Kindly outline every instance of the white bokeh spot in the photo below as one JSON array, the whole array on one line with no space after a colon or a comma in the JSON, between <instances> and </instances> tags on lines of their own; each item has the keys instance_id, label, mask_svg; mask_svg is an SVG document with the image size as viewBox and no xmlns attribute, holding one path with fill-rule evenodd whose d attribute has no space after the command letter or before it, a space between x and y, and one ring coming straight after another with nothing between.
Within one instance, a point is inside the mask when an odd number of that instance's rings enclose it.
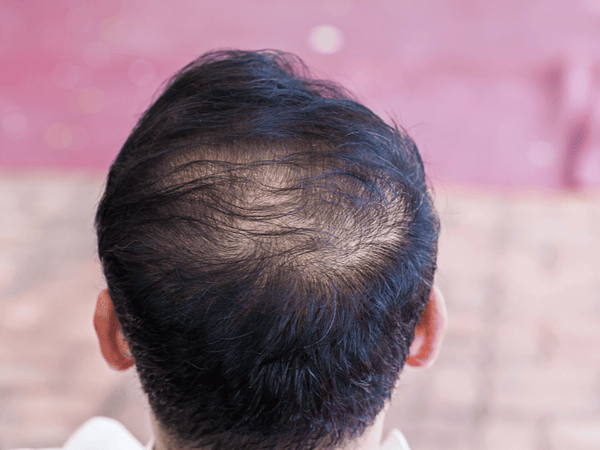
<instances>
[{"instance_id":1,"label":"white bokeh spot","mask_svg":"<svg viewBox=\"0 0 600 450\"><path fill-rule=\"evenodd\" d=\"M332 54L340 51L344 43L343 35L340 29L331 25L321 25L312 29L309 35L309 43L311 47L315 52L323 54Z\"/></svg>"}]
</instances>

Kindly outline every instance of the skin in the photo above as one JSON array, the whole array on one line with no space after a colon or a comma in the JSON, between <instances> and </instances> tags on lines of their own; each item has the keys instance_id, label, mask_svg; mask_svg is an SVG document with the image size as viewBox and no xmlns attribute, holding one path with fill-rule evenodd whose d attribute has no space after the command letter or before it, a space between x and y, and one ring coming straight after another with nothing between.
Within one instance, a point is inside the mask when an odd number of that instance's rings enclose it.
<instances>
[{"instance_id":1,"label":"skin","mask_svg":"<svg viewBox=\"0 0 600 450\"><path fill-rule=\"evenodd\" d=\"M421 315L421 319L415 330L415 338L410 350L410 354L406 362L409 366L426 368L431 366L438 355L447 326L447 312L444 297L438 288L434 286L427 306ZM94 317L94 324L99 341L102 355L112 369L122 371L130 368L136 363L131 355L120 324L115 313L113 304L106 289L99 294ZM376 450L380 448L382 437L383 425L388 404L380 414L373 425L358 439L350 443L340 450ZM156 439L154 450L166 450L165 435L162 431L160 426L153 418L153 426Z\"/></svg>"}]
</instances>

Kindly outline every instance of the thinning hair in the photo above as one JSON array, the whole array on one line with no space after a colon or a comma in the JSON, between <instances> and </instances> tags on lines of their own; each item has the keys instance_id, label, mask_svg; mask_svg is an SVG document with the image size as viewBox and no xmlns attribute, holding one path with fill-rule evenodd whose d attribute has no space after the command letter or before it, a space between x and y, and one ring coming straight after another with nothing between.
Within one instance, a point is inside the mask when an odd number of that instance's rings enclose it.
<instances>
[{"instance_id":1,"label":"thinning hair","mask_svg":"<svg viewBox=\"0 0 600 450\"><path fill-rule=\"evenodd\" d=\"M388 401L407 356L420 315L429 298L436 262L439 224L426 185L423 164L413 140L400 128L388 125L334 82L313 79L299 58L279 52L216 51L204 55L174 75L159 98L140 119L111 168L96 219L99 253L110 293L154 414L177 448L242 449L304 449L339 444L362 434Z\"/></svg>"}]
</instances>

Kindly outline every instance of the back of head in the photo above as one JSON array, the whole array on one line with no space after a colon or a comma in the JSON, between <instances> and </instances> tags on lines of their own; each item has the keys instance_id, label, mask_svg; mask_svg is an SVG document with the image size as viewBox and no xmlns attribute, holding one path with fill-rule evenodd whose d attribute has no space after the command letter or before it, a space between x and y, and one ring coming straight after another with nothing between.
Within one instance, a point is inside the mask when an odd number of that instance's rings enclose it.
<instances>
[{"instance_id":1,"label":"back of head","mask_svg":"<svg viewBox=\"0 0 600 450\"><path fill-rule=\"evenodd\" d=\"M373 421L390 396L405 361L420 314L428 300L436 263L438 223L426 185L422 161L412 140L396 127L391 127L333 83L311 79L304 65L294 56L273 52L221 51L206 54L180 71L140 120L112 166L96 219L100 254L109 291L155 417L178 448L242 449L277 448L303 449L337 444L360 435Z\"/></svg>"}]
</instances>

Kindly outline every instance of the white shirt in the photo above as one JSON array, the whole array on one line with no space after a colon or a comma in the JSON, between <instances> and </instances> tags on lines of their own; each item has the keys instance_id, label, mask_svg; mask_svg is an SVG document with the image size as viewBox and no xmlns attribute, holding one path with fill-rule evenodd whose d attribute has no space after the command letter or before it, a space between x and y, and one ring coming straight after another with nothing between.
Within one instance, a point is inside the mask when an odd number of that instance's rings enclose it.
<instances>
[{"instance_id":1,"label":"white shirt","mask_svg":"<svg viewBox=\"0 0 600 450\"><path fill-rule=\"evenodd\" d=\"M67 441L63 447L59 448L38 449L41 450L152 450L154 445L154 438L144 446L120 423L116 420L104 417L96 417L89 420L80 427ZM405 438L399 430L393 430L381 447L381 450L410 450ZM31 449L14 449L17 450L33 450Z\"/></svg>"},{"instance_id":2,"label":"white shirt","mask_svg":"<svg viewBox=\"0 0 600 450\"><path fill-rule=\"evenodd\" d=\"M62 448L47 448L38 450L152 450L154 443L154 438L145 446L140 443L122 424L113 419L105 417L94 417L86 422L72 434ZM14 449L17 450L34 450L32 449Z\"/></svg>"}]
</instances>

